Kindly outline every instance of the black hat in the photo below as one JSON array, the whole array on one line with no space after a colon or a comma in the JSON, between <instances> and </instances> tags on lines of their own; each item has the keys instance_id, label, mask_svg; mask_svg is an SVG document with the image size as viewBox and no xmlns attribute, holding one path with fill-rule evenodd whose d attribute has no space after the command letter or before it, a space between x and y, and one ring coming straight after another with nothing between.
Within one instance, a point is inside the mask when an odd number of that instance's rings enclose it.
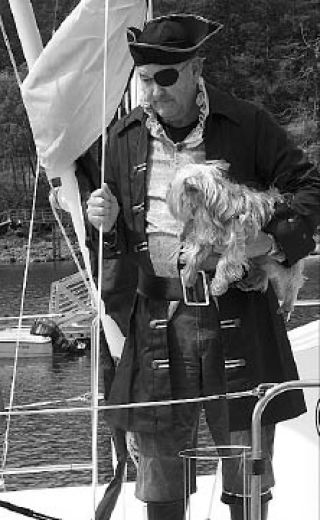
<instances>
[{"instance_id":1,"label":"black hat","mask_svg":"<svg viewBox=\"0 0 320 520\"><path fill-rule=\"evenodd\" d=\"M127 36L130 52L136 66L144 65L152 63L161 64L173 64L182 62L187 60L194 56L197 52L199 47L209 38L223 27L220 23L210 21L202 17L191 14L172 14L167 16L163 16L153 19L146 23L142 31L134 27L127 28Z\"/></svg>"}]
</instances>

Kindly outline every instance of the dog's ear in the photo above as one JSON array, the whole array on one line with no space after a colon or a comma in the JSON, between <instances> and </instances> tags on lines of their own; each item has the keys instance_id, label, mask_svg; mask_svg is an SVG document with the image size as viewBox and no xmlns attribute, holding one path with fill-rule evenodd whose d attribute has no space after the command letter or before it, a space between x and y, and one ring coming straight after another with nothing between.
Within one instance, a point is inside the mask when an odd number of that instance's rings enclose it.
<instances>
[{"instance_id":1,"label":"dog's ear","mask_svg":"<svg viewBox=\"0 0 320 520\"><path fill-rule=\"evenodd\" d=\"M222 177L226 177L230 167L229 163L223 159L219 160L207 160L205 165L209 165L213 175L217 175L218 174L222 176Z\"/></svg>"}]
</instances>

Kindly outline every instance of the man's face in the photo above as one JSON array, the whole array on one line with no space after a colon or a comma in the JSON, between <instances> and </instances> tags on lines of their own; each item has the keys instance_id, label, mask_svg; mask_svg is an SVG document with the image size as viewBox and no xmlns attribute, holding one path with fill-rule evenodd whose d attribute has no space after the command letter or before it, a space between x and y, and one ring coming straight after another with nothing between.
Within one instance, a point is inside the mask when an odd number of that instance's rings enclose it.
<instances>
[{"instance_id":1,"label":"man's face","mask_svg":"<svg viewBox=\"0 0 320 520\"><path fill-rule=\"evenodd\" d=\"M188 61L173 65L164 65L150 64L137 67L138 77L139 75L144 100L151 105L154 110L165 122L174 126L183 126L184 122L190 120L190 114L194 113L196 108L195 101L197 90L198 79L200 74L199 63L193 59ZM177 80L172 84L166 85L171 82L175 79Z\"/></svg>"}]
</instances>

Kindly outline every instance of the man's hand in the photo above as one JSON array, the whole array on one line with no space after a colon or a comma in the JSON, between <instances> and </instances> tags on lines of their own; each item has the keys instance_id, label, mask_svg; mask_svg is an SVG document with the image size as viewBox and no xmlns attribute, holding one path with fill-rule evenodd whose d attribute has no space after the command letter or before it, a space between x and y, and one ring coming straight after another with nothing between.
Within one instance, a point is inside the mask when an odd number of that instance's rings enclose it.
<instances>
[{"instance_id":1,"label":"man's hand","mask_svg":"<svg viewBox=\"0 0 320 520\"><path fill-rule=\"evenodd\" d=\"M272 248L273 242L269 235L259 230L257 238L250 242L246 243L246 253L249 258L252 258L268 254Z\"/></svg>"},{"instance_id":2,"label":"man's hand","mask_svg":"<svg viewBox=\"0 0 320 520\"><path fill-rule=\"evenodd\" d=\"M98 230L102 224L103 232L109 232L116 220L119 212L119 206L116 198L109 189L108 185L104 183L101 188L98 189L91 193L90 197L87 202L87 213L89 222Z\"/></svg>"}]
</instances>

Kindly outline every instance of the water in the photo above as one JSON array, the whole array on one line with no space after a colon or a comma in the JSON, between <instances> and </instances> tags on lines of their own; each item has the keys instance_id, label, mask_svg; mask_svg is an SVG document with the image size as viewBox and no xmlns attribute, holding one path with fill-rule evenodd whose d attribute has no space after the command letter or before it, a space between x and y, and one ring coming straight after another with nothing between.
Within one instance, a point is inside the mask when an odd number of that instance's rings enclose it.
<instances>
[{"instance_id":1,"label":"water","mask_svg":"<svg viewBox=\"0 0 320 520\"><path fill-rule=\"evenodd\" d=\"M7 467L13 467L91 462L91 421L90 412L78 414L67 414L15 417L11 418ZM67 358L61 355L55 355L51 358L37 359L19 359L14 397L14 405L24 404L76 397L90 391L90 354L82 357ZM73 263L64 262L55 264L34 264L30 266L24 309L24 314L48 313L51 282L76 272ZM10 490L34 487L49 487L90 483L91 473L87 472L78 472L44 473L6 477L6 489ZM0 266L0 316L19 316L23 271L23 266ZM99 458L99 474L100 482L111 476L110 444L110 433L102 416L100 420L98 436ZM0 380L5 403L9 402L10 388L12 377L13 361L2 359L0 366Z\"/></svg>"},{"instance_id":2,"label":"water","mask_svg":"<svg viewBox=\"0 0 320 520\"><path fill-rule=\"evenodd\" d=\"M91 422L89 413L70 414L12 417L10 431L7 466L10 467L91 462ZM90 390L90 354L81 357L69 358L56 355L51 358L38 360L28 359L19 359L14 404L20 404L66 398L82 395ZM64 262L55 264L31 264L27 287L24 314L39 313L48 313L48 308L51 282L76 272L73 263ZM90 472L63 472L51 474L35 474L6 477L7 490L68 485L89 484L91 477ZM23 266L0 266L0 316L15 316L19 315L23 270ZM99 420L98 437L99 463L99 481L108 480L112 473L110 453L110 434L102 413ZM320 257L313 256L307 262L305 273L307 278L305 285L300 294L300 298L319 298L319 277ZM320 318L319 306L296 309L288 328L289 329ZM12 376L12 360L1 360L0 369L0 380L5 402L9 402L9 395ZM200 430L199 445L211 443L202 419ZM134 475L133 467L129 464L129 479ZM102 392L102 381L100 385Z\"/></svg>"},{"instance_id":3,"label":"water","mask_svg":"<svg viewBox=\"0 0 320 520\"><path fill-rule=\"evenodd\" d=\"M48 313L50 293L50 284L54 281L72 274L76 272L76 268L72 262L58 262L54 263L32 263L29 268L24 309L24 314L40 313ZM24 271L24 267L20 265L0 265L0 278L1 282L0 293L0 316L19 316L20 304Z\"/></svg>"}]
</instances>

